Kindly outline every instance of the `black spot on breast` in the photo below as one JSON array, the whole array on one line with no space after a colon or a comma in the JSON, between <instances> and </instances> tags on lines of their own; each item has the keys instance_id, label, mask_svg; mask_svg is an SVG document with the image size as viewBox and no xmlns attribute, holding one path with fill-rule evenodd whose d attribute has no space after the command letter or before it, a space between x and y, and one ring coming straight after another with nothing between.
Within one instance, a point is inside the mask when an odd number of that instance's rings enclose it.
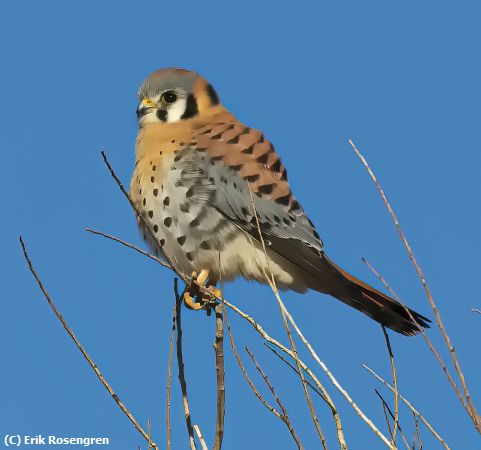
<instances>
[{"instance_id":1,"label":"black spot on breast","mask_svg":"<svg viewBox=\"0 0 481 450\"><path fill-rule=\"evenodd\" d=\"M225 184L227 184L228 181L227 180L224 176L221 176L220 179L221 182Z\"/></svg>"},{"instance_id":2,"label":"black spot on breast","mask_svg":"<svg viewBox=\"0 0 481 450\"><path fill-rule=\"evenodd\" d=\"M182 205L181 203L179 207L182 212L187 213L188 213L190 209L190 205L187 203L183 203Z\"/></svg>"},{"instance_id":3,"label":"black spot on breast","mask_svg":"<svg viewBox=\"0 0 481 450\"><path fill-rule=\"evenodd\" d=\"M188 119L193 117L197 115L198 113L198 107L197 102L195 97L192 93L188 95L186 104L186 108L182 116L181 115L181 119Z\"/></svg>"},{"instance_id":4,"label":"black spot on breast","mask_svg":"<svg viewBox=\"0 0 481 450\"><path fill-rule=\"evenodd\" d=\"M209 177L209 181L211 184L215 184L215 178L213 177Z\"/></svg>"},{"instance_id":5,"label":"black spot on breast","mask_svg":"<svg viewBox=\"0 0 481 450\"><path fill-rule=\"evenodd\" d=\"M209 242L207 241L202 241L200 244L200 248L205 249L203 250L207 250L211 249L211 246Z\"/></svg>"},{"instance_id":6,"label":"black spot on breast","mask_svg":"<svg viewBox=\"0 0 481 450\"><path fill-rule=\"evenodd\" d=\"M286 218L283 218L283 221L285 225L290 225L290 221Z\"/></svg>"},{"instance_id":7,"label":"black spot on breast","mask_svg":"<svg viewBox=\"0 0 481 450\"><path fill-rule=\"evenodd\" d=\"M189 198L193 196L194 194L194 187L192 187L188 189L185 195L186 195L186 198Z\"/></svg>"},{"instance_id":8,"label":"black spot on breast","mask_svg":"<svg viewBox=\"0 0 481 450\"><path fill-rule=\"evenodd\" d=\"M164 220L164 224L168 229L171 226L172 222L172 217L166 217Z\"/></svg>"},{"instance_id":9,"label":"black spot on breast","mask_svg":"<svg viewBox=\"0 0 481 450\"><path fill-rule=\"evenodd\" d=\"M152 171L156 171L156 165L153 165L152 167Z\"/></svg>"},{"instance_id":10,"label":"black spot on breast","mask_svg":"<svg viewBox=\"0 0 481 450\"><path fill-rule=\"evenodd\" d=\"M152 176L150 180L151 180L152 183L154 183L155 179L156 178Z\"/></svg>"},{"instance_id":11,"label":"black spot on breast","mask_svg":"<svg viewBox=\"0 0 481 450\"><path fill-rule=\"evenodd\" d=\"M196 218L197 219L193 219L189 224L190 227L196 227L200 225L200 221Z\"/></svg>"},{"instance_id":12,"label":"black spot on breast","mask_svg":"<svg viewBox=\"0 0 481 450\"><path fill-rule=\"evenodd\" d=\"M194 258L192 252L188 252L184 255L186 255L186 257L189 261L193 261Z\"/></svg>"},{"instance_id":13,"label":"black spot on breast","mask_svg":"<svg viewBox=\"0 0 481 450\"><path fill-rule=\"evenodd\" d=\"M146 206L146 198L144 198L143 201L143 206Z\"/></svg>"},{"instance_id":14,"label":"black spot on breast","mask_svg":"<svg viewBox=\"0 0 481 450\"><path fill-rule=\"evenodd\" d=\"M271 194L275 186L275 185L273 182L272 184L268 184L262 185L257 187L258 191L262 194Z\"/></svg>"},{"instance_id":15,"label":"black spot on breast","mask_svg":"<svg viewBox=\"0 0 481 450\"><path fill-rule=\"evenodd\" d=\"M223 133L224 132L221 132L215 135L211 136L212 139L216 139L216 140L221 138Z\"/></svg>"},{"instance_id":16,"label":"black spot on breast","mask_svg":"<svg viewBox=\"0 0 481 450\"><path fill-rule=\"evenodd\" d=\"M215 90L210 83L209 85L208 83L206 90L208 96L212 106L219 104L219 98L216 91Z\"/></svg>"},{"instance_id":17,"label":"black spot on breast","mask_svg":"<svg viewBox=\"0 0 481 450\"><path fill-rule=\"evenodd\" d=\"M176 157L175 155L174 162L177 162L181 160L183 156L182 154L178 154Z\"/></svg>"},{"instance_id":18,"label":"black spot on breast","mask_svg":"<svg viewBox=\"0 0 481 450\"><path fill-rule=\"evenodd\" d=\"M183 246L184 242L185 244L186 236L181 236L177 238L177 242L182 246Z\"/></svg>"},{"instance_id":19,"label":"black spot on breast","mask_svg":"<svg viewBox=\"0 0 481 450\"><path fill-rule=\"evenodd\" d=\"M280 197L278 197L275 201L280 204L285 205L287 206L289 203L291 197L290 194L287 194L287 195Z\"/></svg>"},{"instance_id":20,"label":"black spot on breast","mask_svg":"<svg viewBox=\"0 0 481 450\"><path fill-rule=\"evenodd\" d=\"M154 232L157 233L159 229L158 225L156 223L153 227Z\"/></svg>"},{"instance_id":21,"label":"black spot on breast","mask_svg":"<svg viewBox=\"0 0 481 450\"><path fill-rule=\"evenodd\" d=\"M281 222L280 218L276 215L273 216L274 221L278 224Z\"/></svg>"},{"instance_id":22,"label":"black spot on breast","mask_svg":"<svg viewBox=\"0 0 481 450\"><path fill-rule=\"evenodd\" d=\"M158 189L157 188L153 190L153 195L157 197L158 195Z\"/></svg>"},{"instance_id":23,"label":"black spot on breast","mask_svg":"<svg viewBox=\"0 0 481 450\"><path fill-rule=\"evenodd\" d=\"M161 239L159 242L161 247L164 246L165 242L165 239Z\"/></svg>"},{"instance_id":24,"label":"black spot on breast","mask_svg":"<svg viewBox=\"0 0 481 450\"><path fill-rule=\"evenodd\" d=\"M149 218L153 218L153 212L151 209L148 213Z\"/></svg>"},{"instance_id":25,"label":"black spot on breast","mask_svg":"<svg viewBox=\"0 0 481 450\"><path fill-rule=\"evenodd\" d=\"M163 205L168 206L170 203L170 198L167 196L166 196L163 201Z\"/></svg>"}]
</instances>

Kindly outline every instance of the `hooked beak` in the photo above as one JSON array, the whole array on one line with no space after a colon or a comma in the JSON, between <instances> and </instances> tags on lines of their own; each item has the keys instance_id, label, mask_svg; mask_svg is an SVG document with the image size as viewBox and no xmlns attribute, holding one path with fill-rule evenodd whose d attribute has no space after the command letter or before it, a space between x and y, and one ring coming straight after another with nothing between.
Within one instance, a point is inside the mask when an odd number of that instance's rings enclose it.
<instances>
[{"instance_id":1,"label":"hooked beak","mask_svg":"<svg viewBox=\"0 0 481 450\"><path fill-rule=\"evenodd\" d=\"M138 107L136 112L138 119L139 119L147 114L153 109L155 108L155 104L150 99L144 98L140 103Z\"/></svg>"}]
</instances>

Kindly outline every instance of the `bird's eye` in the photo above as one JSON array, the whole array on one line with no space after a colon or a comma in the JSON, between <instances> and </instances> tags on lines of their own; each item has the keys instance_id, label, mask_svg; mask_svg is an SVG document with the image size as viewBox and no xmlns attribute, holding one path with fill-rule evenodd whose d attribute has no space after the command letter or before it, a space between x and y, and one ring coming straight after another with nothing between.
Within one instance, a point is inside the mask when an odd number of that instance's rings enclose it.
<instances>
[{"instance_id":1,"label":"bird's eye","mask_svg":"<svg viewBox=\"0 0 481 450\"><path fill-rule=\"evenodd\" d=\"M162 99L165 103L169 104L173 103L177 100L177 96L175 92L171 91L168 91L162 94Z\"/></svg>"}]
</instances>

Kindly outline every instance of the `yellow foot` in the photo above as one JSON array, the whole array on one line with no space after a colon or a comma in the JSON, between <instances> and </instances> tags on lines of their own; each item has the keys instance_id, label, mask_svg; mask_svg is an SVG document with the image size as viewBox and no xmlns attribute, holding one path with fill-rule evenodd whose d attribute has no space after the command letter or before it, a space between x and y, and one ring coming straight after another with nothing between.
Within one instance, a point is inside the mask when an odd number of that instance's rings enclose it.
<instances>
[{"instance_id":1,"label":"yellow foot","mask_svg":"<svg viewBox=\"0 0 481 450\"><path fill-rule=\"evenodd\" d=\"M206 283L209 277L209 270L203 269L198 276L196 272L192 272L192 280L195 279L196 283L191 282L187 285L183 295L184 303L186 307L193 310L208 309L211 303L215 300L215 296L222 296L221 291L211 285L210 289L214 295L214 299L209 293L200 291L198 284L205 286Z\"/></svg>"}]
</instances>

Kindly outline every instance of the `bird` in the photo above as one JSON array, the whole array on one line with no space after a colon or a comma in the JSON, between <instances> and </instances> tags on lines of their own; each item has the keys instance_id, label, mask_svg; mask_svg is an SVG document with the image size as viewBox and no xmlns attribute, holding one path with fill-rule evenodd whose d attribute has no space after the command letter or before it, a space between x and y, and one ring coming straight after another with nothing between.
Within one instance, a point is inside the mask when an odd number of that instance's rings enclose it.
<instances>
[{"instance_id":1,"label":"bird","mask_svg":"<svg viewBox=\"0 0 481 450\"><path fill-rule=\"evenodd\" d=\"M291 190L286 169L272 144L260 130L244 125L223 105L214 87L198 72L176 67L157 69L143 81L138 91L137 115L139 128L136 140L136 156L130 187L131 200L138 214L139 227L147 243L182 273L191 276L200 284L215 287L219 280L228 281L240 277L266 284L268 276L272 276L277 288L302 293L312 290L329 295L358 310L384 326L405 335L414 335L424 328L428 328L430 320L347 272L329 258L314 225ZM202 301L194 301L194 282L184 293L184 302L192 309L203 309Z\"/></svg>"}]
</instances>

